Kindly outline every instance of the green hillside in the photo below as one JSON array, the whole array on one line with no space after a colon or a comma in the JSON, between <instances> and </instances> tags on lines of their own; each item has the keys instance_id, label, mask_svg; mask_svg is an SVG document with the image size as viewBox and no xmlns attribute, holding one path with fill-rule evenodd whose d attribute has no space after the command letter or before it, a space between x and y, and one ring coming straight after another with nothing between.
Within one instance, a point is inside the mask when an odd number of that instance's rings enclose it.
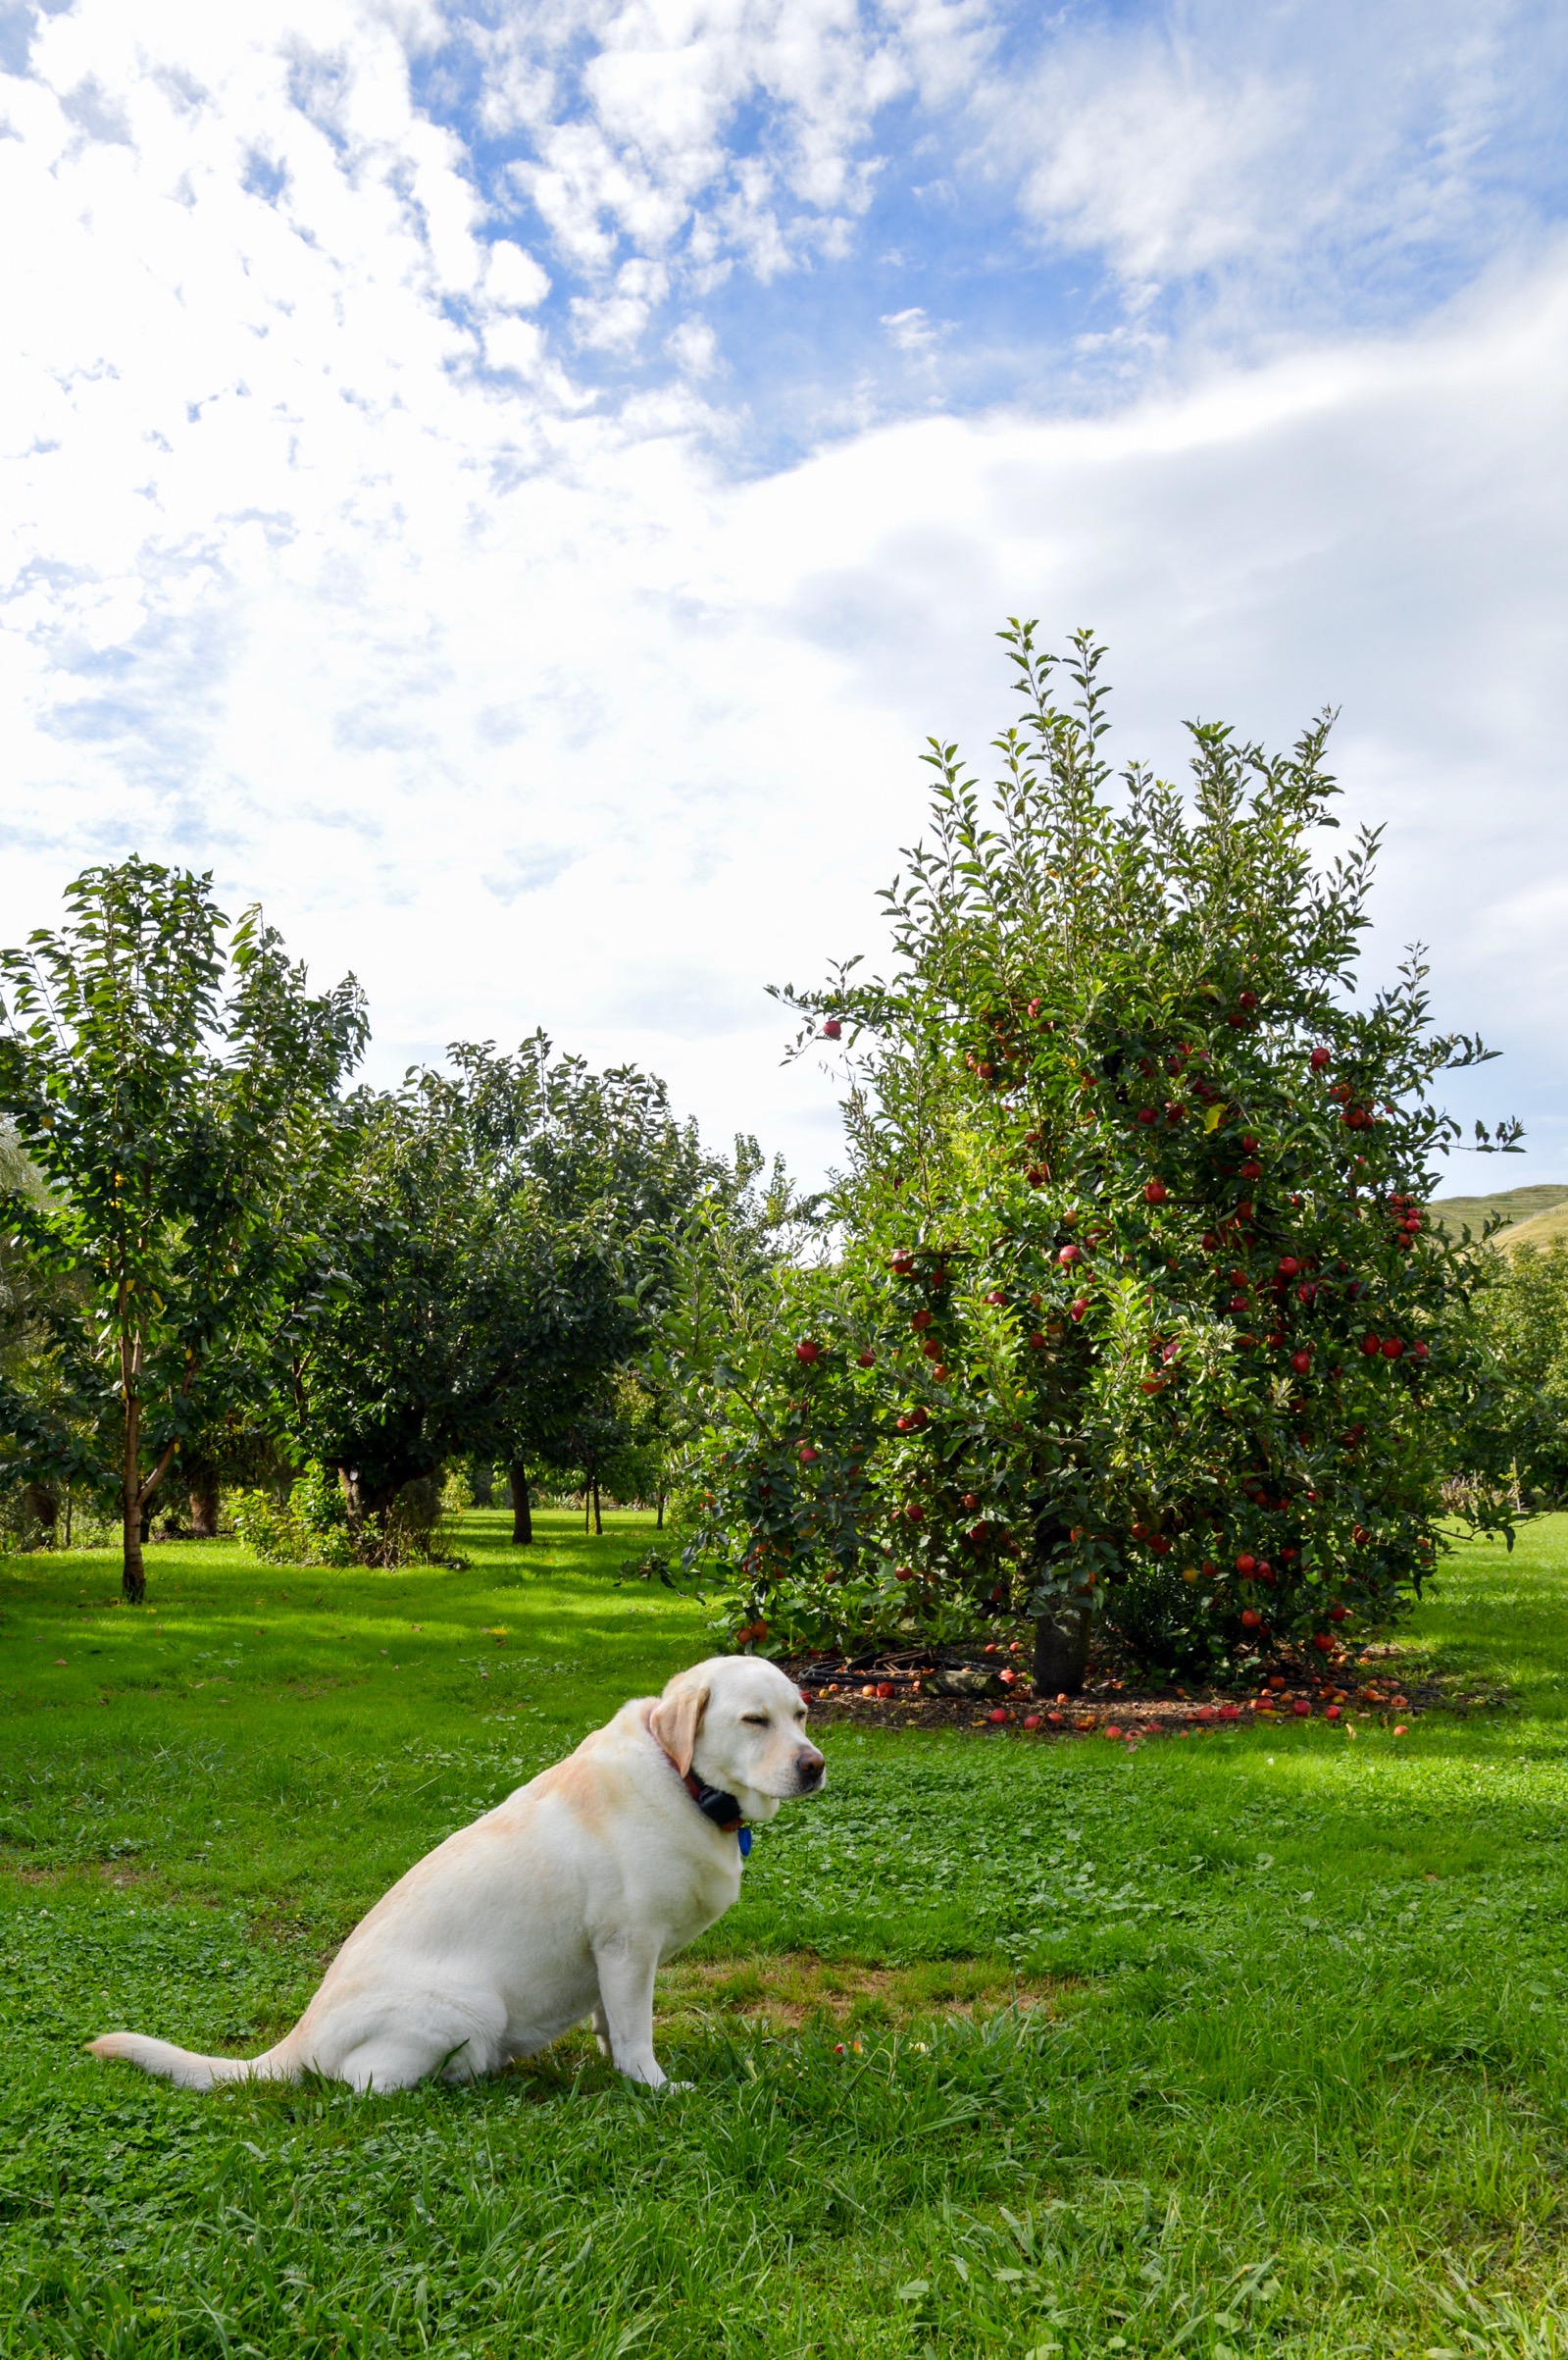
<instances>
[{"instance_id":1,"label":"green hillside","mask_svg":"<svg viewBox=\"0 0 1568 2360\"><path fill-rule=\"evenodd\" d=\"M1430 1217L1446 1232L1456 1235L1466 1222L1478 1238L1488 1220L1499 1213L1508 1225L1507 1241L1512 1246L1522 1225L1529 1224L1534 1240L1537 1222L1551 1220L1550 1236L1568 1232L1568 1217L1552 1220L1557 1208L1568 1206L1568 1184L1536 1184L1480 1196L1458 1196L1434 1200L1427 1208Z\"/></svg>"},{"instance_id":2,"label":"green hillside","mask_svg":"<svg viewBox=\"0 0 1568 2360\"><path fill-rule=\"evenodd\" d=\"M1568 1237L1568 1202L1563 1202L1496 1234L1499 1242L1511 1252L1522 1247L1545 1247Z\"/></svg>"}]
</instances>

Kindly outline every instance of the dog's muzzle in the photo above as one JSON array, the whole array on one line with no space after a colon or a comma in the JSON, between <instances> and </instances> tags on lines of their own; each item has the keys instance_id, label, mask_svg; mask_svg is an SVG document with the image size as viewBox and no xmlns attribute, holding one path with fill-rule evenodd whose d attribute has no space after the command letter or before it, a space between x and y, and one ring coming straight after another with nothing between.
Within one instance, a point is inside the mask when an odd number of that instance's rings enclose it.
<instances>
[{"instance_id":1,"label":"dog's muzzle","mask_svg":"<svg viewBox=\"0 0 1568 2360\"><path fill-rule=\"evenodd\" d=\"M795 1772L798 1792L807 1793L821 1786L824 1780L826 1765L824 1757L814 1750L804 1750L795 1757Z\"/></svg>"}]
</instances>

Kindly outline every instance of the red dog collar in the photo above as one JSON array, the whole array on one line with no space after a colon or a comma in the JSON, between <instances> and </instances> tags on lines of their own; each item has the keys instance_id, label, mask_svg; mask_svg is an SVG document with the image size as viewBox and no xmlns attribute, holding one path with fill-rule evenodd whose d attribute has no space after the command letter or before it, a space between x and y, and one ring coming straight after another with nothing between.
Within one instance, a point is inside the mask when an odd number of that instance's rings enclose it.
<instances>
[{"instance_id":1,"label":"red dog collar","mask_svg":"<svg viewBox=\"0 0 1568 2360\"><path fill-rule=\"evenodd\" d=\"M752 1839L751 1830L743 1824L740 1808L736 1798L698 1779L689 1770L683 1775L683 1783L702 1815L723 1832L736 1834L742 1859L750 1853Z\"/></svg>"}]
</instances>

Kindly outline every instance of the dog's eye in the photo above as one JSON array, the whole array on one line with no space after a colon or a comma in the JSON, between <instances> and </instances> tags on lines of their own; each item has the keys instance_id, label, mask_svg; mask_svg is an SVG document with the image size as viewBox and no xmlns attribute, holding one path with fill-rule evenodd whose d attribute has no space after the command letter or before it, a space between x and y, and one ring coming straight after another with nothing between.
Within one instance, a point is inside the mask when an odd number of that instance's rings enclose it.
<instances>
[{"instance_id":1,"label":"dog's eye","mask_svg":"<svg viewBox=\"0 0 1568 2360\"><path fill-rule=\"evenodd\" d=\"M768 1716L761 1714L748 1714L740 1717L743 1723L750 1725L764 1726L768 1726Z\"/></svg>"}]
</instances>

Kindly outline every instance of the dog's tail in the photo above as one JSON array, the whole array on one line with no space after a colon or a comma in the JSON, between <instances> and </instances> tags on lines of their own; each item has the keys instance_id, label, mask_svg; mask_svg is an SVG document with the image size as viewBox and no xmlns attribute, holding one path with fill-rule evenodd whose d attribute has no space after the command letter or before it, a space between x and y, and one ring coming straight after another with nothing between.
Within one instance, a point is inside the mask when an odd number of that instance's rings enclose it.
<instances>
[{"instance_id":1,"label":"dog's tail","mask_svg":"<svg viewBox=\"0 0 1568 2360\"><path fill-rule=\"evenodd\" d=\"M195 2054L167 2041L130 2032L119 2031L105 2034L87 2044L89 2052L105 2059L128 2061L182 2087L207 2091L217 2084L254 2078L297 2080L300 2073L287 2039L254 2059L226 2058Z\"/></svg>"}]
</instances>

